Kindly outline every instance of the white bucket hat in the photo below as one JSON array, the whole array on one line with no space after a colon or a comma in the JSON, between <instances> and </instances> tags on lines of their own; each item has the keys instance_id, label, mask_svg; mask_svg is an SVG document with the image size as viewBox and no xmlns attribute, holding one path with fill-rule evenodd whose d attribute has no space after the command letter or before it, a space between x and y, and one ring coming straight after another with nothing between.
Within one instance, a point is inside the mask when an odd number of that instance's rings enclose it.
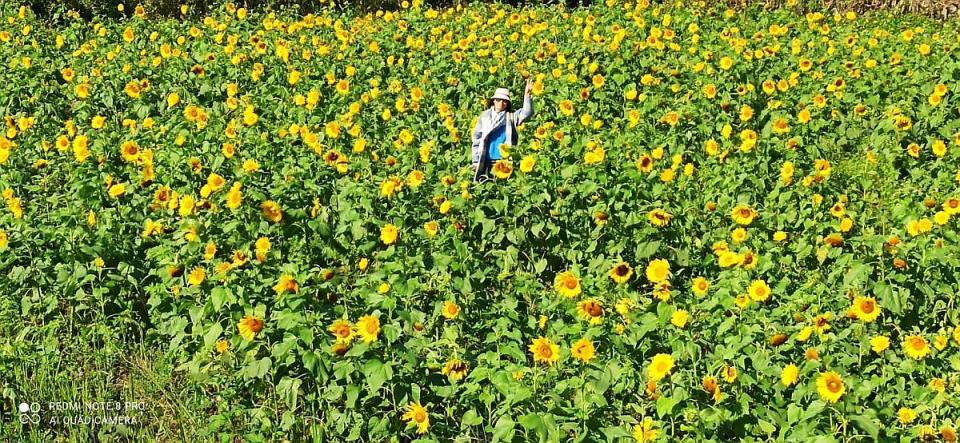
<instances>
[{"instance_id":1,"label":"white bucket hat","mask_svg":"<svg viewBox=\"0 0 960 443\"><path fill-rule=\"evenodd\" d=\"M509 101L510 101L509 92L510 91L506 88L497 88L494 94L491 98L492 99L503 99Z\"/></svg>"}]
</instances>

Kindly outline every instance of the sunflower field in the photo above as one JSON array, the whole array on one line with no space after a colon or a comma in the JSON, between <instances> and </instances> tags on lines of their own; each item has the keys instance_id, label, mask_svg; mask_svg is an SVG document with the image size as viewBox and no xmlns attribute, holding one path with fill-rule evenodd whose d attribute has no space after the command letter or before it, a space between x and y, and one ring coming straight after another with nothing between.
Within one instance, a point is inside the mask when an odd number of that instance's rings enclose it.
<instances>
[{"instance_id":1,"label":"sunflower field","mask_svg":"<svg viewBox=\"0 0 960 443\"><path fill-rule=\"evenodd\" d=\"M331 9L315 15L248 11L229 2L206 17L161 18L133 4L129 19L84 21L77 15L52 28L19 5L4 5L0 25L0 191L0 300L3 436L71 437L78 429L16 421L21 396L5 365L39 348L56 354L59 342L75 334L143 338L176 358L177 370L219 400L196 414L210 420L201 441L298 441L956 441L960 418L960 235L960 37L955 23L887 13L799 12L795 1L775 10L732 10L697 2L607 1L576 10L557 5L518 8L483 2L437 10L414 1L400 9L363 15ZM535 111L488 182L474 183L469 148L474 125L495 87L509 87L518 105L528 78Z\"/></svg>"}]
</instances>

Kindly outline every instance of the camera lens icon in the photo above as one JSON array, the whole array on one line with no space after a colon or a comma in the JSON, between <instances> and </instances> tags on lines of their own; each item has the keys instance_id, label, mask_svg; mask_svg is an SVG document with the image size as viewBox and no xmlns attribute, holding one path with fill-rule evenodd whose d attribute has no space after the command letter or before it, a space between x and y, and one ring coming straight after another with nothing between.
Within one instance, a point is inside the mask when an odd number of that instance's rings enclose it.
<instances>
[{"instance_id":1,"label":"camera lens icon","mask_svg":"<svg viewBox=\"0 0 960 443\"><path fill-rule=\"evenodd\" d=\"M18 409L21 413L19 417L21 424L39 424L40 420L40 414L39 416L40 407L39 403L35 402L30 403L22 402L18 405Z\"/></svg>"}]
</instances>

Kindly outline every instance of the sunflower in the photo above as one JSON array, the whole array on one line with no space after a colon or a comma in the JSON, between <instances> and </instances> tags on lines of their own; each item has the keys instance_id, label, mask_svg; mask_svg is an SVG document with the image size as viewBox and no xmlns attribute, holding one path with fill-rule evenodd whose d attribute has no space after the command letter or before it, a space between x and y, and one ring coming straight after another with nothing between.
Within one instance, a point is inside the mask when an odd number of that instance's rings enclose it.
<instances>
[{"instance_id":1,"label":"sunflower","mask_svg":"<svg viewBox=\"0 0 960 443\"><path fill-rule=\"evenodd\" d=\"M746 226L751 224L757 214L755 210L745 205L738 205L732 210L731 215L733 221L741 225Z\"/></svg>"},{"instance_id":2,"label":"sunflower","mask_svg":"<svg viewBox=\"0 0 960 443\"><path fill-rule=\"evenodd\" d=\"M576 359L586 363L590 362L595 356L595 348L592 342L586 338L582 338L571 346L571 355Z\"/></svg>"},{"instance_id":3,"label":"sunflower","mask_svg":"<svg viewBox=\"0 0 960 443\"><path fill-rule=\"evenodd\" d=\"M416 426L418 434L423 434L427 432L429 427L429 414L426 408L421 405L420 402L410 402L405 408L405 412L402 416L402 419L407 421L408 426Z\"/></svg>"},{"instance_id":4,"label":"sunflower","mask_svg":"<svg viewBox=\"0 0 960 443\"><path fill-rule=\"evenodd\" d=\"M559 346L551 342L548 338L542 337L538 337L532 341L528 348L533 356L535 362L540 363L546 363L551 365L559 360Z\"/></svg>"},{"instance_id":5,"label":"sunflower","mask_svg":"<svg viewBox=\"0 0 960 443\"><path fill-rule=\"evenodd\" d=\"M339 123L335 121L332 121L325 124L324 128L324 132L327 137L332 139L336 139L341 133L341 127Z\"/></svg>"},{"instance_id":6,"label":"sunflower","mask_svg":"<svg viewBox=\"0 0 960 443\"><path fill-rule=\"evenodd\" d=\"M905 407L900 407L897 413L897 416L900 423L906 425L912 423L916 419L917 415L914 409Z\"/></svg>"},{"instance_id":7,"label":"sunflower","mask_svg":"<svg viewBox=\"0 0 960 443\"><path fill-rule=\"evenodd\" d=\"M944 393L946 386L946 381L943 379L938 377L930 380L928 386L934 391L940 393Z\"/></svg>"},{"instance_id":8,"label":"sunflower","mask_svg":"<svg viewBox=\"0 0 960 443\"><path fill-rule=\"evenodd\" d=\"M136 142L130 141L126 141L121 144L121 156L125 161L129 162L134 163L138 161L140 157L140 152L139 147ZM75 138L73 143L75 147L79 144Z\"/></svg>"},{"instance_id":9,"label":"sunflower","mask_svg":"<svg viewBox=\"0 0 960 443\"><path fill-rule=\"evenodd\" d=\"M577 309L578 315L583 319L588 321L591 325L595 325L601 323L603 319L604 311L602 304L600 301L593 299L588 299L578 302Z\"/></svg>"},{"instance_id":10,"label":"sunflower","mask_svg":"<svg viewBox=\"0 0 960 443\"><path fill-rule=\"evenodd\" d=\"M226 196L227 207L232 210L239 208L242 202L241 182L235 182L231 187Z\"/></svg>"},{"instance_id":11,"label":"sunflower","mask_svg":"<svg viewBox=\"0 0 960 443\"><path fill-rule=\"evenodd\" d=\"M788 387L792 385L796 384L799 377L799 368L794 364L789 364L783 368L781 372L781 382L784 386Z\"/></svg>"},{"instance_id":12,"label":"sunflower","mask_svg":"<svg viewBox=\"0 0 960 443\"><path fill-rule=\"evenodd\" d=\"M816 316L814 320L814 328L818 334L823 334L831 328L829 322L833 315L832 312L828 312Z\"/></svg>"},{"instance_id":13,"label":"sunflower","mask_svg":"<svg viewBox=\"0 0 960 443\"><path fill-rule=\"evenodd\" d=\"M240 320L237 325L239 334L247 341L252 341L257 333L261 332L263 328L263 320L260 318L252 315L248 315Z\"/></svg>"},{"instance_id":14,"label":"sunflower","mask_svg":"<svg viewBox=\"0 0 960 443\"><path fill-rule=\"evenodd\" d=\"M615 265L608 273L608 274L616 283L621 284L626 283L631 278L633 274L633 270L631 266L626 262L621 260L620 262Z\"/></svg>"},{"instance_id":15,"label":"sunflower","mask_svg":"<svg viewBox=\"0 0 960 443\"><path fill-rule=\"evenodd\" d=\"M572 298L578 296L581 292L581 288L579 280L571 271L566 271L555 276L554 287L557 293L566 298Z\"/></svg>"},{"instance_id":16,"label":"sunflower","mask_svg":"<svg viewBox=\"0 0 960 443\"><path fill-rule=\"evenodd\" d=\"M594 211L593 217L595 224L599 226L603 226L607 224L609 220L609 214L603 211Z\"/></svg>"},{"instance_id":17,"label":"sunflower","mask_svg":"<svg viewBox=\"0 0 960 443\"><path fill-rule=\"evenodd\" d=\"M424 182L425 178L425 174L421 171L417 170L413 170L408 174L407 181L408 185L414 188L420 186Z\"/></svg>"},{"instance_id":18,"label":"sunflower","mask_svg":"<svg viewBox=\"0 0 960 443\"><path fill-rule=\"evenodd\" d=\"M841 202L837 202L831 207L830 211L831 215L837 218L838 218L842 217L845 213L845 208L843 203Z\"/></svg>"},{"instance_id":19,"label":"sunflower","mask_svg":"<svg viewBox=\"0 0 960 443\"><path fill-rule=\"evenodd\" d=\"M648 264L646 268L646 276L649 281L653 283L659 283L667 280L670 276L670 265L668 261L663 259L655 259Z\"/></svg>"},{"instance_id":20,"label":"sunflower","mask_svg":"<svg viewBox=\"0 0 960 443\"><path fill-rule=\"evenodd\" d=\"M584 155L584 160L585 164L594 164L602 162L605 158L605 150L601 147L598 146L593 149L588 150Z\"/></svg>"},{"instance_id":21,"label":"sunflower","mask_svg":"<svg viewBox=\"0 0 960 443\"><path fill-rule=\"evenodd\" d=\"M529 173L533 171L536 163L536 158L532 155L527 155L521 160L520 165L520 170L525 173Z\"/></svg>"},{"instance_id":22,"label":"sunflower","mask_svg":"<svg viewBox=\"0 0 960 443\"><path fill-rule=\"evenodd\" d=\"M784 134L789 132L790 128L789 124L787 120L783 118L778 118L773 121L772 127L772 131L776 134Z\"/></svg>"},{"instance_id":23,"label":"sunflower","mask_svg":"<svg viewBox=\"0 0 960 443\"><path fill-rule=\"evenodd\" d=\"M220 338L216 343L215 346L216 351L220 354L226 353L229 348L229 342L225 339Z\"/></svg>"},{"instance_id":24,"label":"sunflower","mask_svg":"<svg viewBox=\"0 0 960 443\"><path fill-rule=\"evenodd\" d=\"M204 279L205 281L206 273L202 267L198 266L193 268L189 275L188 279L188 283L192 286L197 286L203 283Z\"/></svg>"},{"instance_id":25,"label":"sunflower","mask_svg":"<svg viewBox=\"0 0 960 443\"><path fill-rule=\"evenodd\" d=\"M702 386L704 390L711 394L714 394L718 388L718 384L717 379L713 376L705 376L702 380Z\"/></svg>"},{"instance_id":26,"label":"sunflower","mask_svg":"<svg viewBox=\"0 0 960 443\"><path fill-rule=\"evenodd\" d=\"M648 220L653 226L658 227L663 227L667 225L671 220L673 216L665 211L661 209L655 209L650 211L647 215Z\"/></svg>"},{"instance_id":27,"label":"sunflower","mask_svg":"<svg viewBox=\"0 0 960 443\"><path fill-rule=\"evenodd\" d=\"M348 81L344 79L342 79L337 82L336 87L337 92L343 95L347 94L349 91L349 86L350 86Z\"/></svg>"},{"instance_id":28,"label":"sunflower","mask_svg":"<svg viewBox=\"0 0 960 443\"><path fill-rule=\"evenodd\" d=\"M930 348L928 342L924 337L917 335L911 335L903 338L903 345L904 351L908 357L918 360L922 359L930 353Z\"/></svg>"},{"instance_id":29,"label":"sunflower","mask_svg":"<svg viewBox=\"0 0 960 443\"><path fill-rule=\"evenodd\" d=\"M293 276L287 274L283 274L279 279L277 284L273 288L277 295L281 295L288 292L293 293L297 293L299 290L299 285Z\"/></svg>"},{"instance_id":30,"label":"sunflower","mask_svg":"<svg viewBox=\"0 0 960 443\"><path fill-rule=\"evenodd\" d=\"M897 130L904 131L909 131L912 127L912 121L909 117L902 115L898 115L894 117L894 125Z\"/></svg>"},{"instance_id":31,"label":"sunflower","mask_svg":"<svg viewBox=\"0 0 960 443\"><path fill-rule=\"evenodd\" d=\"M882 310L880 306L873 297L868 297L856 296L853 302L853 312L859 320L869 323L875 321L880 315Z\"/></svg>"},{"instance_id":32,"label":"sunflower","mask_svg":"<svg viewBox=\"0 0 960 443\"><path fill-rule=\"evenodd\" d=\"M512 163L510 160L502 159L496 162L493 166L492 171L495 177L501 179L508 179L512 175L513 169Z\"/></svg>"},{"instance_id":33,"label":"sunflower","mask_svg":"<svg viewBox=\"0 0 960 443\"><path fill-rule=\"evenodd\" d=\"M439 224L435 221L429 221L424 224L424 229L428 236L432 237L436 235L439 229Z\"/></svg>"},{"instance_id":34,"label":"sunflower","mask_svg":"<svg viewBox=\"0 0 960 443\"><path fill-rule=\"evenodd\" d=\"M669 375L674 366L674 358L669 354L660 353L653 357L649 366L648 367L648 376L653 381L658 381Z\"/></svg>"},{"instance_id":35,"label":"sunflower","mask_svg":"<svg viewBox=\"0 0 960 443\"><path fill-rule=\"evenodd\" d=\"M461 360L455 358L448 361L441 370L442 374L454 381L462 380L466 375L469 369L469 367L467 363Z\"/></svg>"},{"instance_id":36,"label":"sunflower","mask_svg":"<svg viewBox=\"0 0 960 443\"><path fill-rule=\"evenodd\" d=\"M783 163L780 170L780 178L782 183L786 185L793 183L795 172L795 167L793 162L788 161Z\"/></svg>"},{"instance_id":37,"label":"sunflower","mask_svg":"<svg viewBox=\"0 0 960 443\"><path fill-rule=\"evenodd\" d=\"M942 334L938 334L933 340L934 346L937 350L943 350L948 344L948 340L946 336Z\"/></svg>"},{"instance_id":38,"label":"sunflower","mask_svg":"<svg viewBox=\"0 0 960 443\"><path fill-rule=\"evenodd\" d=\"M845 392L845 386L841 377L835 371L829 371L820 374L816 381L817 391L821 398L831 403L836 403Z\"/></svg>"},{"instance_id":39,"label":"sunflower","mask_svg":"<svg viewBox=\"0 0 960 443\"><path fill-rule=\"evenodd\" d=\"M653 419L647 417L639 424L634 426L632 430L632 435L635 441L639 443L656 440L659 435L659 430L655 429Z\"/></svg>"},{"instance_id":40,"label":"sunflower","mask_svg":"<svg viewBox=\"0 0 960 443\"><path fill-rule=\"evenodd\" d=\"M377 341L380 328L380 320L376 317L367 315L360 317L356 324L356 331L361 337L364 343L367 343Z\"/></svg>"},{"instance_id":41,"label":"sunflower","mask_svg":"<svg viewBox=\"0 0 960 443\"><path fill-rule=\"evenodd\" d=\"M701 296L706 294L710 287L710 283L703 277L695 277L692 283L692 290L696 295Z\"/></svg>"},{"instance_id":42,"label":"sunflower","mask_svg":"<svg viewBox=\"0 0 960 443\"><path fill-rule=\"evenodd\" d=\"M339 151L335 150L329 150L324 153L323 157L325 164L330 166L334 166L338 163L343 160L343 155Z\"/></svg>"},{"instance_id":43,"label":"sunflower","mask_svg":"<svg viewBox=\"0 0 960 443\"><path fill-rule=\"evenodd\" d=\"M441 312L444 317L448 319L455 319L459 315L460 311L460 307L455 302L451 301L444 301Z\"/></svg>"},{"instance_id":44,"label":"sunflower","mask_svg":"<svg viewBox=\"0 0 960 443\"><path fill-rule=\"evenodd\" d=\"M944 442L952 443L957 442L958 438L957 431L953 426L949 425L945 425L940 428L940 432L941 438Z\"/></svg>"},{"instance_id":45,"label":"sunflower","mask_svg":"<svg viewBox=\"0 0 960 443\"><path fill-rule=\"evenodd\" d=\"M724 370L722 371L722 375L724 379L727 383L733 383L737 380L738 372L736 368L732 366L725 366Z\"/></svg>"},{"instance_id":46,"label":"sunflower","mask_svg":"<svg viewBox=\"0 0 960 443\"><path fill-rule=\"evenodd\" d=\"M727 56L725 56L720 59L719 66L721 69L725 71L731 69L734 63L734 61L731 57Z\"/></svg>"},{"instance_id":47,"label":"sunflower","mask_svg":"<svg viewBox=\"0 0 960 443\"><path fill-rule=\"evenodd\" d=\"M653 169L654 161L649 155L643 154L635 161L637 169L644 173L648 173Z\"/></svg>"},{"instance_id":48,"label":"sunflower","mask_svg":"<svg viewBox=\"0 0 960 443\"><path fill-rule=\"evenodd\" d=\"M261 211L264 218L271 222L276 223L281 221L282 217L282 212L280 206L275 202L271 200L266 200L261 205Z\"/></svg>"},{"instance_id":49,"label":"sunflower","mask_svg":"<svg viewBox=\"0 0 960 443\"><path fill-rule=\"evenodd\" d=\"M719 256L718 265L722 268L726 268L738 265L742 263L744 257L732 251L727 250L719 252L718 258Z\"/></svg>"},{"instance_id":50,"label":"sunflower","mask_svg":"<svg viewBox=\"0 0 960 443\"><path fill-rule=\"evenodd\" d=\"M129 97L136 99L140 97L142 90L139 83L135 80L131 80L125 86L124 90Z\"/></svg>"},{"instance_id":51,"label":"sunflower","mask_svg":"<svg viewBox=\"0 0 960 443\"><path fill-rule=\"evenodd\" d=\"M712 99L716 97L718 91L716 85L715 85L711 83L706 85L702 88L702 92L707 98Z\"/></svg>"},{"instance_id":52,"label":"sunflower","mask_svg":"<svg viewBox=\"0 0 960 443\"><path fill-rule=\"evenodd\" d=\"M737 228L732 232L731 236L731 240L736 243L742 243L747 239L748 235L746 230L742 228Z\"/></svg>"},{"instance_id":53,"label":"sunflower","mask_svg":"<svg viewBox=\"0 0 960 443\"><path fill-rule=\"evenodd\" d=\"M655 284L653 292L653 296L659 300L665 302L669 301L671 293L672 286L670 282L666 280Z\"/></svg>"},{"instance_id":54,"label":"sunflower","mask_svg":"<svg viewBox=\"0 0 960 443\"><path fill-rule=\"evenodd\" d=\"M118 198L124 194L126 189L124 184L115 184L111 186L108 191L109 196L114 198Z\"/></svg>"},{"instance_id":55,"label":"sunflower","mask_svg":"<svg viewBox=\"0 0 960 443\"><path fill-rule=\"evenodd\" d=\"M955 215L960 213L960 199L955 197L951 197L946 199L942 205L943 210L949 215Z\"/></svg>"},{"instance_id":56,"label":"sunflower","mask_svg":"<svg viewBox=\"0 0 960 443\"><path fill-rule=\"evenodd\" d=\"M878 336L871 338L870 343L872 351L878 354L884 351L889 348L890 342L889 338L885 336Z\"/></svg>"},{"instance_id":57,"label":"sunflower","mask_svg":"<svg viewBox=\"0 0 960 443\"><path fill-rule=\"evenodd\" d=\"M750 298L755 301L760 302L767 300L770 296L771 290L765 281L761 280L755 280L749 285L748 291Z\"/></svg>"},{"instance_id":58,"label":"sunflower","mask_svg":"<svg viewBox=\"0 0 960 443\"><path fill-rule=\"evenodd\" d=\"M352 326L349 321L342 319L335 320L328 328L328 331L332 333L335 336L338 343L350 343L352 340L354 335Z\"/></svg>"},{"instance_id":59,"label":"sunflower","mask_svg":"<svg viewBox=\"0 0 960 443\"><path fill-rule=\"evenodd\" d=\"M398 228L392 224L388 223L381 228L380 240L385 244L388 245L394 244L398 236Z\"/></svg>"},{"instance_id":60,"label":"sunflower","mask_svg":"<svg viewBox=\"0 0 960 443\"><path fill-rule=\"evenodd\" d=\"M681 329L685 327L689 319L689 314L687 310L675 310L671 316L671 323L676 327Z\"/></svg>"}]
</instances>

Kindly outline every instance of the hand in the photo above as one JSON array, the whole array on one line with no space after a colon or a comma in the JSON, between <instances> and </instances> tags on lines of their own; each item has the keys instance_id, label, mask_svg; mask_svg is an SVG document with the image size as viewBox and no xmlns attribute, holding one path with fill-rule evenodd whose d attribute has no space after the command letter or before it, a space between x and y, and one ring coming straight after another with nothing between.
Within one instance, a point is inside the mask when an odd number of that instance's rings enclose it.
<instances>
[{"instance_id":1,"label":"hand","mask_svg":"<svg viewBox=\"0 0 960 443\"><path fill-rule=\"evenodd\" d=\"M525 95L529 95L530 94L532 90L533 84L532 80L528 78L526 82L525 92Z\"/></svg>"}]
</instances>

